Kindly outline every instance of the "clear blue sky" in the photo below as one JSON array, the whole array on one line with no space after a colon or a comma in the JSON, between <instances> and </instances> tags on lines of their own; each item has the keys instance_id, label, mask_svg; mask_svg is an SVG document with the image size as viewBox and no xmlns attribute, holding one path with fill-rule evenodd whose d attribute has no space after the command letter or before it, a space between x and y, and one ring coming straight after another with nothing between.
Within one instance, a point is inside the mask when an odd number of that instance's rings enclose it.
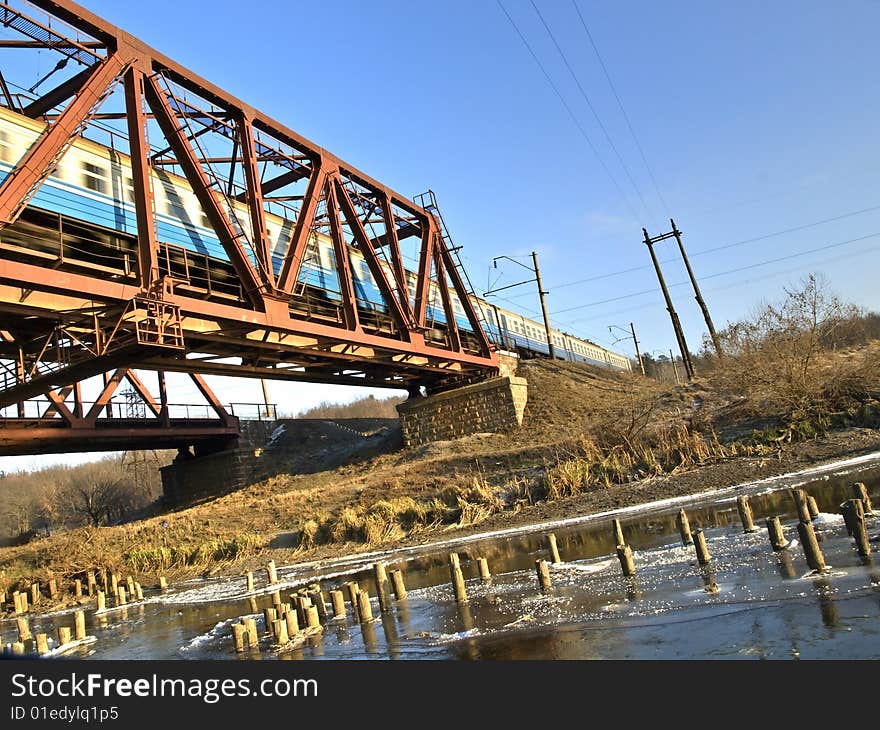
<instances>
[{"instance_id":1,"label":"clear blue sky","mask_svg":"<svg viewBox=\"0 0 880 730\"><path fill-rule=\"evenodd\" d=\"M880 235L801 256L796 254L880 232L880 210L846 215L880 205L878 126L880 115L880 46L876 43L880 3L854 0L838 2L577 2L656 178L655 188L571 0L534 0L623 161L614 152L529 0L502 1L599 154L605 169L495 0L426 2L195 2L156 0L139 4L92 0L85 6L407 196L433 188L479 294L486 290L492 257L538 251L553 325L611 346L608 326L635 323L644 351L668 351L675 343L652 268L606 276L649 263L640 228L655 234L668 230L671 215L680 228L717 327L746 315L762 298L774 298L806 272L823 272L843 297L870 309L880 309L880 289L875 285L880 256ZM698 349L705 327L689 287L677 285L671 290L692 350ZM294 411L324 397L344 399L348 390L271 385L271 395ZM685 274L669 241L659 246L668 283L684 282ZM538 311L534 289L522 286L501 303L533 315ZM701 251L840 216L838 220L701 255ZM254 380L224 400L258 400L259 386ZM518 281L522 270L507 265L497 285ZM793 258L729 274L723 272L785 257ZM631 355L631 340L613 346Z\"/></svg>"}]
</instances>

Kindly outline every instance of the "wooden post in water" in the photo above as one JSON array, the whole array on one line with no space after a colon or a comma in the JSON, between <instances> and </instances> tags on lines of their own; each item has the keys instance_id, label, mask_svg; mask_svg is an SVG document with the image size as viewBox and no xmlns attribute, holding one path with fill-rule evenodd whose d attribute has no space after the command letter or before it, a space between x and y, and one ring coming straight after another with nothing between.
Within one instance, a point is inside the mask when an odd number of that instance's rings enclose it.
<instances>
[{"instance_id":1,"label":"wooden post in water","mask_svg":"<svg viewBox=\"0 0 880 730\"><path fill-rule=\"evenodd\" d=\"M38 633L35 638L36 646L36 650L39 655L46 655L49 651L48 642L48 638L46 633Z\"/></svg>"},{"instance_id":2,"label":"wooden post in water","mask_svg":"<svg viewBox=\"0 0 880 730\"><path fill-rule=\"evenodd\" d=\"M614 535L615 545L627 545L623 534L622 527L619 519L615 518L612 521L613 531Z\"/></svg>"},{"instance_id":3,"label":"wooden post in water","mask_svg":"<svg viewBox=\"0 0 880 730\"><path fill-rule=\"evenodd\" d=\"M807 562L810 568L817 572L825 572L826 566L824 556L818 544L813 526L810 522L799 522L797 527L799 536Z\"/></svg>"},{"instance_id":4,"label":"wooden post in water","mask_svg":"<svg viewBox=\"0 0 880 730\"><path fill-rule=\"evenodd\" d=\"M306 624L308 628L320 628L321 626L320 617L316 606L306 606ZM364 592L368 606L369 606L369 593Z\"/></svg>"},{"instance_id":5,"label":"wooden post in water","mask_svg":"<svg viewBox=\"0 0 880 730\"><path fill-rule=\"evenodd\" d=\"M55 578L51 578L48 583L48 588L50 600L56 600L58 593L57 581Z\"/></svg>"},{"instance_id":6,"label":"wooden post in water","mask_svg":"<svg viewBox=\"0 0 880 730\"><path fill-rule=\"evenodd\" d=\"M330 590L331 603L333 608L333 619L346 619L346 612L343 592L340 590ZM393 577L394 571L392 571L392 579Z\"/></svg>"},{"instance_id":7,"label":"wooden post in water","mask_svg":"<svg viewBox=\"0 0 880 730\"><path fill-rule=\"evenodd\" d=\"M407 596L403 575L401 570L398 569L390 571L391 580L396 600L399 601L405 600Z\"/></svg>"},{"instance_id":8,"label":"wooden post in water","mask_svg":"<svg viewBox=\"0 0 880 730\"><path fill-rule=\"evenodd\" d=\"M855 497L861 500L863 505L863 512L868 515L873 515L873 509L866 485L861 482L855 482L852 486Z\"/></svg>"},{"instance_id":9,"label":"wooden post in water","mask_svg":"<svg viewBox=\"0 0 880 730\"><path fill-rule=\"evenodd\" d=\"M748 497L744 495L737 496L737 507L743 528L744 533L752 533L756 531L753 520L753 516Z\"/></svg>"},{"instance_id":10,"label":"wooden post in water","mask_svg":"<svg viewBox=\"0 0 880 730\"><path fill-rule=\"evenodd\" d=\"M792 488L790 492L795 504L800 522L811 522L812 517L811 517L807 500L807 496L804 490L799 488Z\"/></svg>"},{"instance_id":11,"label":"wooden post in water","mask_svg":"<svg viewBox=\"0 0 880 730\"><path fill-rule=\"evenodd\" d=\"M239 623L232 623L232 633L234 646L236 653L243 653L245 650L245 638L246 630L243 624Z\"/></svg>"},{"instance_id":12,"label":"wooden post in water","mask_svg":"<svg viewBox=\"0 0 880 730\"><path fill-rule=\"evenodd\" d=\"M266 630L270 635L274 635L273 630L273 623L277 617L276 610L273 608L264 608L263 611Z\"/></svg>"},{"instance_id":13,"label":"wooden post in water","mask_svg":"<svg viewBox=\"0 0 880 730\"><path fill-rule=\"evenodd\" d=\"M319 586L316 586L311 595L311 599L313 604L316 608L319 617L322 621L326 621L329 617L329 613L327 607L324 595Z\"/></svg>"},{"instance_id":14,"label":"wooden post in water","mask_svg":"<svg viewBox=\"0 0 880 730\"><path fill-rule=\"evenodd\" d=\"M90 597L94 595L97 587L95 576L92 570L87 570L86 573L87 586L88 596Z\"/></svg>"},{"instance_id":15,"label":"wooden post in water","mask_svg":"<svg viewBox=\"0 0 880 730\"><path fill-rule=\"evenodd\" d=\"M618 545L616 549L618 558L620 562L623 575L627 577L631 577L635 575L635 569L632 551L628 545Z\"/></svg>"},{"instance_id":16,"label":"wooden post in water","mask_svg":"<svg viewBox=\"0 0 880 730\"><path fill-rule=\"evenodd\" d=\"M115 573L111 573L110 578L110 583L111 591L114 597L118 597L118 578Z\"/></svg>"},{"instance_id":17,"label":"wooden post in water","mask_svg":"<svg viewBox=\"0 0 880 730\"><path fill-rule=\"evenodd\" d=\"M710 555L707 546L705 535L702 529L699 529L693 532L693 537L698 563L702 566L708 565L710 562Z\"/></svg>"},{"instance_id":18,"label":"wooden post in water","mask_svg":"<svg viewBox=\"0 0 880 730\"><path fill-rule=\"evenodd\" d=\"M244 624L248 637L248 643L251 648L259 648L259 637L257 629L256 620L251 617L244 619Z\"/></svg>"},{"instance_id":19,"label":"wooden post in water","mask_svg":"<svg viewBox=\"0 0 880 730\"><path fill-rule=\"evenodd\" d=\"M276 565L274 560L270 560L267 565L267 573L268 581L271 585L278 582Z\"/></svg>"},{"instance_id":20,"label":"wooden post in water","mask_svg":"<svg viewBox=\"0 0 880 730\"><path fill-rule=\"evenodd\" d=\"M451 580L456 602L468 602L468 597L466 592L465 583L460 565L459 557L457 553L453 552L448 556L449 561Z\"/></svg>"},{"instance_id":21,"label":"wooden post in water","mask_svg":"<svg viewBox=\"0 0 880 730\"><path fill-rule=\"evenodd\" d=\"M535 563L538 580L541 591L548 591L552 586L547 561L543 560L536 560Z\"/></svg>"},{"instance_id":22,"label":"wooden post in water","mask_svg":"<svg viewBox=\"0 0 880 730\"><path fill-rule=\"evenodd\" d=\"M70 627L62 626L63 627L58 627L57 632L58 636L59 646L71 643L71 631Z\"/></svg>"},{"instance_id":23,"label":"wooden post in water","mask_svg":"<svg viewBox=\"0 0 880 730\"><path fill-rule=\"evenodd\" d=\"M39 584L35 582L31 585L30 589L31 593L31 604L36 606L39 601L41 596Z\"/></svg>"},{"instance_id":24,"label":"wooden post in water","mask_svg":"<svg viewBox=\"0 0 880 730\"><path fill-rule=\"evenodd\" d=\"M357 600L358 612L361 623L366 623L372 621L373 617L372 614L369 593L364 590L360 590L357 595Z\"/></svg>"},{"instance_id":25,"label":"wooden post in water","mask_svg":"<svg viewBox=\"0 0 880 730\"><path fill-rule=\"evenodd\" d=\"M820 513L817 502L813 496L809 495L807 497L807 504L810 515L812 520L814 520L818 517Z\"/></svg>"},{"instance_id":26,"label":"wooden post in water","mask_svg":"<svg viewBox=\"0 0 880 730\"><path fill-rule=\"evenodd\" d=\"M860 513L856 512L854 520L854 524L853 535L859 555L863 557L868 557L871 552L868 535L865 522L865 517Z\"/></svg>"},{"instance_id":27,"label":"wooden post in water","mask_svg":"<svg viewBox=\"0 0 880 730\"><path fill-rule=\"evenodd\" d=\"M679 510L676 520L683 546L686 546L692 544L693 540L687 515L683 508Z\"/></svg>"},{"instance_id":28,"label":"wooden post in water","mask_svg":"<svg viewBox=\"0 0 880 730\"><path fill-rule=\"evenodd\" d=\"M777 552L785 549L787 542L785 539L780 520L778 516L766 518L766 524L772 548Z\"/></svg>"},{"instance_id":29,"label":"wooden post in water","mask_svg":"<svg viewBox=\"0 0 880 730\"><path fill-rule=\"evenodd\" d=\"M380 612L385 612L391 609L388 587L388 579L385 564L380 561L376 561L373 567Z\"/></svg>"},{"instance_id":30,"label":"wooden post in water","mask_svg":"<svg viewBox=\"0 0 880 730\"><path fill-rule=\"evenodd\" d=\"M19 639L22 642L32 639L32 635L28 619L24 617L20 617L16 619Z\"/></svg>"},{"instance_id":31,"label":"wooden post in water","mask_svg":"<svg viewBox=\"0 0 880 730\"><path fill-rule=\"evenodd\" d=\"M290 639L288 632L286 619L275 619L273 622L273 634L275 637L276 641L280 646L288 643Z\"/></svg>"},{"instance_id":32,"label":"wooden post in water","mask_svg":"<svg viewBox=\"0 0 880 730\"><path fill-rule=\"evenodd\" d=\"M85 612L81 610L77 610L74 615L75 621L75 638L78 640L82 640L86 638Z\"/></svg>"},{"instance_id":33,"label":"wooden post in water","mask_svg":"<svg viewBox=\"0 0 880 730\"><path fill-rule=\"evenodd\" d=\"M165 576L160 576L159 579L159 588L162 592L163 591L167 590L168 586L167 580Z\"/></svg>"},{"instance_id":34,"label":"wooden post in water","mask_svg":"<svg viewBox=\"0 0 880 730\"><path fill-rule=\"evenodd\" d=\"M117 590L118 590L117 604L122 605L126 604L126 590L124 586L119 585Z\"/></svg>"},{"instance_id":35,"label":"wooden post in water","mask_svg":"<svg viewBox=\"0 0 880 730\"><path fill-rule=\"evenodd\" d=\"M550 558L552 563L560 563L561 561L557 545L556 535L550 532L547 537L548 547Z\"/></svg>"},{"instance_id":36,"label":"wooden post in water","mask_svg":"<svg viewBox=\"0 0 880 730\"><path fill-rule=\"evenodd\" d=\"M491 578L491 574L489 568L487 559L484 557L480 557L478 560L479 571L482 582L488 582Z\"/></svg>"},{"instance_id":37,"label":"wooden post in water","mask_svg":"<svg viewBox=\"0 0 880 730\"><path fill-rule=\"evenodd\" d=\"M131 576L127 576L126 579L127 595L132 599L136 598L136 591L134 581Z\"/></svg>"},{"instance_id":38,"label":"wooden post in water","mask_svg":"<svg viewBox=\"0 0 880 730\"><path fill-rule=\"evenodd\" d=\"M248 571L246 574L246 593L250 594L254 592L254 577L252 571Z\"/></svg>"},{"instance_id":39,"label":"wooden post in water","mask_svg":"<svg viewBox=\"0 0 880 730\"><path fill-rule=\"evenodd\" d=\"M139 582L135 582L134 584L136 595L137 600L140 601L144 600L144 597L142 587Z\"/></svg>"},{"instance_id":40,"label":"wooden post in water","mask_svg":"<svg viewBox=\"0 0 880 730\"><path fill-rule=\"evenodd\" d=\"M82 591L82 583L80 579L74 579L74 598L81 598L83 594Z\"/></svg>"},{"instance_id":41,"label":"wooden post in water","mask_svg":"<svg viewBox=\"0 0 880 730\"><path fill-rule=\"evenodd\" d=\"M350 581L345 584L349 594L349 599L352 609L352 613L354 621L358 621L358 606L357 595L359 591L359 587L357 583L353 581Z\"/></svg>"},{"instance_id":42,"label":"wooden post in water","mask_svg":"<svg viewBox=\"0 0 880 730\"><path fill-rule=\"evenodd\" d=\"M22 642L13 642L12 645L12 655L24 655L25 651L25 644Z\"/></svg>"},{"instance_id":43,"label":"wooden post in water","mask_svg":"<svg viewBox=\"0 0 880 730\"><path fill-rule=\"evenodd\" d=\"M282 602L281 597L280 591L273 591L271 594L271 601L277 612L280 607Z\"/></svg>"},{"instance_id":44,"label":"wooden post in water","mask_svg":"<svg viewBox=\"0 0 880 730\"><path fill-rule=\"evenodd\" d=\"M288 610L284 615L288 636L292 639L299 631L299 624L296 610Z\"/></svg>"},{"instance_id":45,"label":"wooden post in water","mask_svg":"<svg viewBox=\"0 0 880 730\"><path fill-rule=\"evenodd\" d=\"M99 589L97 592L97 610L102 611L106 609L106 596L105 592Z\"/></svg>"}]
</instances>

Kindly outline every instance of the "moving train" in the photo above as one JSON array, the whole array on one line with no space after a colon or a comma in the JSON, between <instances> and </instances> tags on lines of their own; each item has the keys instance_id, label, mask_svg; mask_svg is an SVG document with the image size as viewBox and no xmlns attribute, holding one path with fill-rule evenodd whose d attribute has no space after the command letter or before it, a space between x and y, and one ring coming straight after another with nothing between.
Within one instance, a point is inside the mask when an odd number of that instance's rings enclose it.
<instances>
[{"instance_id":1,"label":"moving train","mask_svg":"<svg viewBox=\"0 0 880 730\"><path fill-rule=\"evenodd\" d=\"M0 234L0 248L26 258L55 257L69 267L84 266L105 271L109 277L133 277L137 229L131 168L129 156L89 139L78 137L66 151L55 170L40 187L19 220ZM154 167L152 171L157 240L161 241L159 271L181 283L178 288L214 298L240 298L242 293L227 255L185 178ZM338 318L342 299L332 241L318 232L312 234L295 292L305 300L308 317ZM472 300L490 340L502 348L527 357L550 355L544 325L472 294ZM44 124L0 105L0 183L5 177L44 129ZM359 314L365 326L380 330L390 328L390 317L367 264L356 247L349 247L349 256ZM554 329L551 333L556 357L630 371L630 359L591 342ZM297 212L283 203L269 202L266 217L274 270L279 273ZM438 288L432 284L427 307L428 340L444 341L446 317ZM465 345L475 346L474 332L455 293L451 292L455 317ZM230 218L241 234L249 218L245 203L230 202ZM408 270L410 293L414 292L416 275Z\"/></svg>"}]
</instances>

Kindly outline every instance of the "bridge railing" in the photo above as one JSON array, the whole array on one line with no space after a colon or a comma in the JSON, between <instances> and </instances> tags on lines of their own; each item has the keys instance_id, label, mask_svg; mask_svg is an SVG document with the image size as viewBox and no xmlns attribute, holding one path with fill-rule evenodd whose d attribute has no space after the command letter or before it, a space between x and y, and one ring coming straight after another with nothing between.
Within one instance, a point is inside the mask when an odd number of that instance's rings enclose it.
<instances>
[{"instance_id":1,"label":"bridge railing","mask_svg":"<svg viewBox=\"0 0 880 730\"><path fill-rule=\"evenodd\" d=\"M21 403L21 413L17 404L0 409L0 427L5 422L24 420L57 420L61 418L57 410L47 399L32 399ZM148 420L156 417L149 405L143 402L111 401L101 408L98 419L129 420ZM277 405L261 403L231 403L224 406L229 414L244 420L275 421L277 417ZM216 419L217 415L212 406L205 404L168 404L168 415L171 420L209 420ZM83 414L87 414L96 403L87 401L81 404Z\"/></svg>"}]
</instances>

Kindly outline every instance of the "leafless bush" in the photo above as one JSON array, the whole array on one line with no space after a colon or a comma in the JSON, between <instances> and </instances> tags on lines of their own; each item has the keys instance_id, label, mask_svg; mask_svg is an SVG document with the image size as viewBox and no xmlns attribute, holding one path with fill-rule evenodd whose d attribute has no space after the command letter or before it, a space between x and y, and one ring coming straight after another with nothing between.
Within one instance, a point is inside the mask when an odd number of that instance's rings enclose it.
<instances>
[{"instance_id":1,"label":"leafless bush","mask_svg":"<svg viewBox=\"0 0 880 730\"><path fill-rule=\"evenodd\" d=\"M836 397L864 390L864 354L856 357L829 359L834 352L864 341L867 332L865 314L854 305L845 303L830 291L824 278L811 274L802 280L796 288L787 289L781 302L761 304L749 318L729 326L719 334L726 358L712 374L715 384L731 393L746 397L757 411L774 411L783 418L798 420L815 418L847 404Z\"/></svg>"}]
</instances>

